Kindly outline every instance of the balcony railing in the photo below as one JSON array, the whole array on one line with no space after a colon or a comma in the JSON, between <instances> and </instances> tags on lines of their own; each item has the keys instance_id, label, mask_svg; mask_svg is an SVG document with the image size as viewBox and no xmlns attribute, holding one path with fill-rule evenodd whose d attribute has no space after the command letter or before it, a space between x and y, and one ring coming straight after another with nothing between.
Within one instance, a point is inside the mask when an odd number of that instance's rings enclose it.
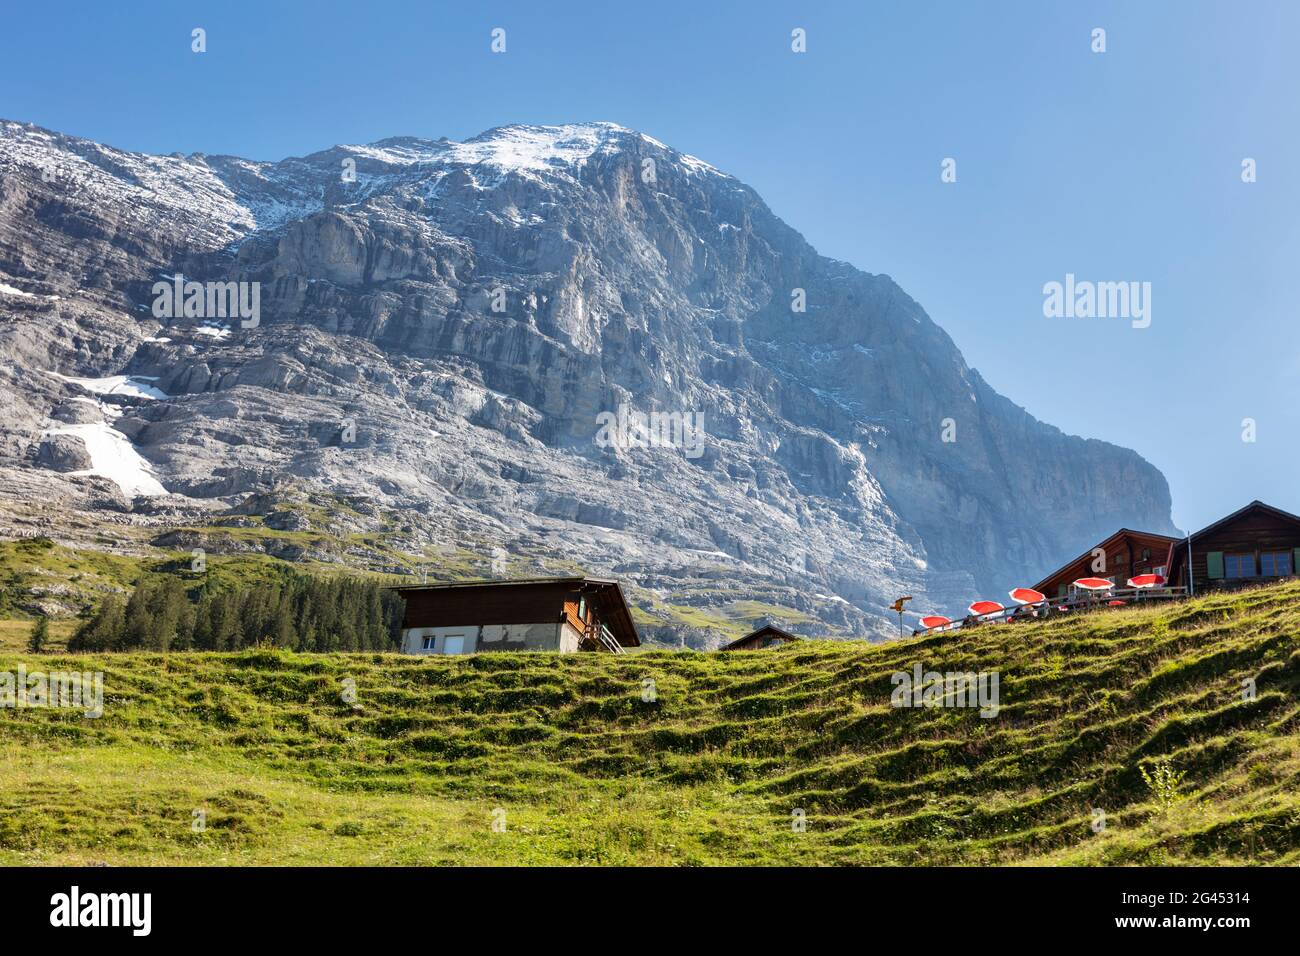
<instances>
[{"instance_id":1,"label":"balcony railing","mask_svg":"<svg viewBox=\"0 0 1300 956\"><path fill-rule=\"evenodd\" d=\"M967 619L957 619L948 624L932 628L915 630L914 635L927 635L936 631L956 630L962 627L1004 622L1021 622L1046 619L1057 614L1078 610L1098 609L1108 607L1111 602L1121 602L1126 606L1147 602L1183 598L1187 592L1184 587L1140 588L1120 588L1098 592L1081 592L1062 598L1053 599L1036 606L1018 605L987 615L975 616L970 625L966 625Z\"/></svg>"}]
</instances>

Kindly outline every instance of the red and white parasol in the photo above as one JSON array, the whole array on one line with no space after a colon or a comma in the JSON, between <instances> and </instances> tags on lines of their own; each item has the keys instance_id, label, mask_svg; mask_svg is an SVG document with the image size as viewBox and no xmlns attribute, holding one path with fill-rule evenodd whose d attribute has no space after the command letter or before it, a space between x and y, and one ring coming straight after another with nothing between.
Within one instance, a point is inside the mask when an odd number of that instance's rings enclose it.
<instances>
[{"instance_id":1,"label":"red and white parasol","mask_svg":"<svg viewBox=\"0 0 1300 956\"><path fill-rule=\"evenodd\" d=\"M921 618L920 622L922 626L928 629L943 627L952 623L951 619L938 615L925 616Z\"/></svg>"},{"instance_id":2,"label":"red and white parasol","mask_svg":"<svg viewBox=\"0 0 1300 956\"><path fill-rule=\"evenodd\" d=\"M1166 582L1166 578L1158 574L1151 573L1139 575L1129 579L1127 583L1129 587L1138 589L1151 588L1163 586Z\"/></svg>"},{"instance_id":3,"label":"red and white parasol","mask_svg":"<svg viewBox=\"0 0 1300 956\"><path fill-rule=\"evenodd\" d=\"M997 613L1006 609L1001 604L992 601L984 600L972 603L968 608L968 612L973 615L982 616Z\"/></svg>"},{"instance_id":4,"label":"red and white parasol","mask_svg":"<svg viewBox=\"0 0 1300 956\"><path fill-rule=\"evenodd\" d=\"M1017 588L1009 592L1010 599L1022 604L1035 604L1043 602L1047 600L1046 596L1040 592L1029 588Z\"/></svg>"},{"instance_id":5,"label":"red and white parasol","mask_svg":"<svg viewBox=\"0 0 1300 956\"><path fill-rule=\"evenodd\" d=\"M1090 591L1100 591L1113 589L1114 585L1112 581L1100 578L1090 577L1079 579L1073 582L1073 586Z\"/></svg>"}]
</instances>

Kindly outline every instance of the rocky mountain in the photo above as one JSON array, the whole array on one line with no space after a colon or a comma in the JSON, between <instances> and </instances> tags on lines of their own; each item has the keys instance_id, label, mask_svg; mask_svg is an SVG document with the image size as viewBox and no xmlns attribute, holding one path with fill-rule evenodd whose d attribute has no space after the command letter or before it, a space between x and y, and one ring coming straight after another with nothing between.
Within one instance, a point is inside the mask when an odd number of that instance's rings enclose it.
<instances>
[{"instance_id":1,"label":"rocky mountain","mask_svg":"<svg viewBox=\"0 0 1300 956\"><path fill-rule=\"evenodd\" d=\"M1033 580L1120 525L1171 532L1169 491L1161 474L1131 450L1062 434L994 392L918 305L890 279L820 256L744 183L643 134L611 124L500 127L462 143L398 138L270 163L223 156L137 155L16 122L0 122L0 393L7 409L0 437L0 528L14 534L45 528L70 541L111 541L104 528L148 528L156 547L255 546L287 557L438 574L541 573L579 568L624 580L652 639L706 646L720 639L719 623L774 618L805 634L893 634L892 600L911 593L916 610L956 609ZM207 283L188 311L171 294L177 283ZM263 528L264 536L214 537L204 528ZM217 314L226 287L252 308ZM329 548L292 535L329 524ZM634 423L656 411L663 428L647 437Z\"/></svg>"}]
</instances>

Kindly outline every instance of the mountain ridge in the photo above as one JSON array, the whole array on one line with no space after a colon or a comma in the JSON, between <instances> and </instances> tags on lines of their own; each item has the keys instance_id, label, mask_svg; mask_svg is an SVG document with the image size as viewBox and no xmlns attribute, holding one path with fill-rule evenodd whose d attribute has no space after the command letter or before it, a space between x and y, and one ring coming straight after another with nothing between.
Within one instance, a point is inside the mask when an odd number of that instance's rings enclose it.
<instances>
[{"instance_id":1,"label":"mountain ridge","mask_svg":"<svg viewBox=\"0 0 1300 956\"><path fill-rule=\"evenodd\" d=\"M40 464L78 458L74 441L51 442L50 423L90 414L77 397L100 405L103 426L125 435L188 513L217 515L288 478L344 494L373 494L380 511L410 522L420 559L433 561L438 547L502 548L534 570L565 563L624 578L651 603L674 598L692 609L760 599L838 633L890 634L889 601L906 592L945 610L1056 564L1123 523L1170 531L1168 484L1133 451L1064 434L993 390L912 297L890 279L820 255L741 181L617 123L497 127L461 143L394 137L264 164L231 157L146 157L0 120L0 282L59 300L0 296L0 351L13 365L0 387L16 409L0 463L17 487L47 485L73 504L87 501L86 482ZM261 285L261 327L153 319L148 306L153 282L172 274ZM697 462L673 449L595 448L596 417L619 408L702 413L709 442ZM146 378L166 399L84 393L35 369L89 379ZM707 645L712 638L666 620L661 638ZM439 155L418 162L398 153L418 140ZM163 505L116 501L124 515ZM357 440L342 442L346 420L356 424Z\"/></svg>"}]
</instances>

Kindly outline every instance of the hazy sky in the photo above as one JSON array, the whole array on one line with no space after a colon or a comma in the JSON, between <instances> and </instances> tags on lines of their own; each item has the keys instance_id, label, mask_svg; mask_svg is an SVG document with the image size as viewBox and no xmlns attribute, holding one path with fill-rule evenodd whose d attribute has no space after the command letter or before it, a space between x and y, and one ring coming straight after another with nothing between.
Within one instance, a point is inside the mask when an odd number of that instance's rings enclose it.
<instances>
[{"instance_id":1,"label":"hazy sky","mask_svg":"<svg viewBox=\"0 0 1300 956\"><path fill-rule=\"evenodd\" d=\"M463 138L502 123L612 120L644 131L743 179L823 253L897 280L950 334L991 385L1039 417L1069 432L1133 447L1166 473L1179 527L1200 527L1255 498L1300 512L1297 299L1288 289L1300 262L1300 3L1082 2L609 3L263 2L44 2L7 5L0 37L0 115L138 151L229 153L267 160L394 135ZM1081 281L1151 283L1149 327L1136 329L1129 318L1045 318L1043 286L1069 273ZM207 30L207 53L191 53L192 28ZM791 52L791 30L806 29L807 53ZM506 30L506 53L491 53L491 30ZM956 183L939 179L944 158L956 160ZM1245 158L1256 160L1258 182L1241 182ZM1106 30L1106 52L1092 52L1092 30ZM1256 442L1242 441L1245 418L1256 422Z\"/></svg>"}]
</instances>

